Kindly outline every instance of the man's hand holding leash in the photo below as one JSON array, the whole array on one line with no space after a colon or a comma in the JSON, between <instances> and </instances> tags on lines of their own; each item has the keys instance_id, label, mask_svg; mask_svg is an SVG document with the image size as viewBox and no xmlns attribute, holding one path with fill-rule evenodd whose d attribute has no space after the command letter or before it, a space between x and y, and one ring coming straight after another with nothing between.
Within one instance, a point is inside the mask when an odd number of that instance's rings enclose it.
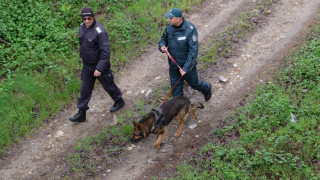
<instances>
[{"instance_id":1,"label":"man's hand holding leash","mask_svg":"<svg viewBox=\"0 0 320 180\"><path fill-rule=\"evenodd\" d=\"M186 73L186 72L182 70L182 69L173 59L169 53L166 47L164 46L162 46L161 49L161 51L167 53L167 54L169 57L170 58L176 63L179 69L180 74L182 75L180 76L184 76Z\"/></svg>"}]
</instances>

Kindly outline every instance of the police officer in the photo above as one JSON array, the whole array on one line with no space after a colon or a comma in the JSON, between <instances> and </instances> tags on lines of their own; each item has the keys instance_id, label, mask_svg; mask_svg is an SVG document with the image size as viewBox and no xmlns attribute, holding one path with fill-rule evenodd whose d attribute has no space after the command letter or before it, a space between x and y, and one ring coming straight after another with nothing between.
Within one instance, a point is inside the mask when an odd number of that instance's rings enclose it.
<instances>
[{"instance_id":1,"label":"police officer","mask_svg":"<svg viewBox=\"0 0 320 180\"><path fill-rule=\"evenodd\" d=\"M176 86L172 91L172 96L183 96L183 85L184 79L194 89L199 91L203 93L206 101L210 99L212 94L211 91L211 84L205 81L201 81L198 77L198 73L196 67L198 51L198 34L197 30L193 24L182 17L182 14L179 8L172 8L170 12L164 15L168 18L169 23L166 28L159 42L159 49L162 53L168 51L172 57L179 65L181 69L168 57L169 67L170 65L169 72L172 89L181 76L183 76Z\"/></svg>"},{"instance_id":2,"label":"police officer","mask_svg":"<svg viewBox=\"0 0 320 180\"><path fill-rule=\"evenodd\" d=\"M114 82L114 78L112 72L110 68L110 44L107 32L104 27L95 20L93 11L89 8L83 8L81 12L81 16L83 21L79 28L80 56L83 62L83 66L81 74L81 78L80 97L77 104L79 111L75 116L69 118L70 121L75 122L82 122L86 120L86 110L89 110L88 104L90 100L96 79L98 79L104 89L111 97L115 101L109 112L113 112L118 110L125 105L125 101L123 100L121 91Z\"/></svg>"}]
</instances>

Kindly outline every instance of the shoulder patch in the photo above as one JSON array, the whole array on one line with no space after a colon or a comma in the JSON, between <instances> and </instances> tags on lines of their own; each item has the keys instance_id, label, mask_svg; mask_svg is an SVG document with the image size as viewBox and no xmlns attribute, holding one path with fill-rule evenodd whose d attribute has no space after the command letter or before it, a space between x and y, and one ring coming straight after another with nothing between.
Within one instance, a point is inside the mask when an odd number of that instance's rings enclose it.
<instances>
[{"instance_id":1,"label":"shoulder patch","mask_svg":"<svg viewBox=\"0 0 320 180\"><path fill-rule=\"evenodd\" d=\"M193 35L192 38L194 42L197 41L197 35Z\"/></svg>"},{"instance_id":2,"label":"shoulder patch","mask_svg":"<svg viewBox=\"0 0 320 180\"><path fill-rule=\"evenodd\" d=\"M96 31L99 33L103 32L102 31L99 27L96 27Z\"/></svg>"},{"instance_id":3,"label":"shoulder patch","mask_svg":"<svg viewBox=\"0 0 320 180\"><path fill-rule=\"evenodd\" d=\"M193 26L189 26L190 29L194 29L194 27Z\"/></svg>"}]
</instances>

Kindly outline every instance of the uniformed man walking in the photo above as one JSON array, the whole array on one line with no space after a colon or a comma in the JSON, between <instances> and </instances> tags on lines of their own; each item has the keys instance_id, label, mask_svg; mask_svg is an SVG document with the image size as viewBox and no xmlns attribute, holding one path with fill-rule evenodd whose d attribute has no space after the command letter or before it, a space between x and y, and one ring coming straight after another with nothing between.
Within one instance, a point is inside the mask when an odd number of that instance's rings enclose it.
<instances>
[{"instance_id":1,"label":"uniformed man walking","mask_svg":"<svg viewBox=\"0 0 320 180\"><path fill-rule=\"evenodd\" d=\"M199 91L203 93L206 101L210 99L212 94L211 91L211 84L205 81L201 81L198 77L198 73L196 67L198 51L198 34L197 30L193 24L182 17L181 9L177 8L172 8L170 12L164 15L168 18L169 23L166 28L159 42L159 49L162 53L168 51L172 57L178 64L181 68L180 70L177 65L168 57L169 67L170 65L169 72L172 89L181 76L183 76L176 86L172 91L172 96L183 96L183 85L184 79L194 89Z\"/></svg>"},{"instance_id":2,"label":"uniformed man walking","mask_svg":"<svg viewBox=\"0 0 320 180\"><path fill-rule=\"evenodd\" d=\"M121 91L114 82L114 78L112 72L110 68L110 44L107 32L104 27L95 20L93 11L89 8L83 8L81 12L81 16L83 21L79 28L80 56L83 62L83 66L81 74L81 78L80 97L78 100L77 107L80 111L74 116L68 119L73 122L84 122L86 119L86 110L89 110L88 104L90 100L96 79L98 79L104 89L110 96L113 99L114 103L109 112L113 112L118 110L125 105L125 101L123 100Z\"/></svg>"}]
</instances>

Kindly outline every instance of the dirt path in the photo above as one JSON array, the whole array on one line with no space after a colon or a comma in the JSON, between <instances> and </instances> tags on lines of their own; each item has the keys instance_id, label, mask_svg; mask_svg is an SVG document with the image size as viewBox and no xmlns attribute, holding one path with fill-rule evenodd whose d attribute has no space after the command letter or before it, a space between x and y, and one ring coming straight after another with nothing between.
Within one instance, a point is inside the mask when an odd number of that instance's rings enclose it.
<instances>
[{"instance_id":1,"label":"dirt path","mask_svg":"<svg viewBox=\"0 0 320 180\"><path fill-rule=\"evenodd\" d=\"M247 41L239 51L239 56L228 59L228 63L234 65L219 73L206 72L206 79L213 84L214 90L212 100L205 103L202 94L198 93L191 98L192 102L199 101L204 103L206 108L199 113L198 122L188 121L183 131L182 136L177 139L172 136L175 130L175 124L171 125L168 133L164 140L160 151L156 151L152 145L156 139L152 135L147 139L137 144L129 153L127 157L119 158L119 162L107 172L101 174L98 179L150 179L150 174L161 176L168 175L161 170L168 163L178 163L186 159L188 152L196 150L199 143L204 139L206 130L213 128L217 122L231 110L238 106L241 98L252 90L257 84L261 83L260 79L269 77L265 72L276 67L283 52L287 52L308 22L316 16L320 6L320 0L283 0L279 4L270 18L269 23L262 28ZM110 114L109 109L112 104L110 97L100 88L94 91L90 106L87 123L73 124L68 121L68 117L72 116L78 110L73 107L67 108L56 116L51 122L42 128L30 138L10 150L7 156L0 161L0 179L32 179L45 171L54 172L62 168L57 164L67 153L72 151L73 145L80 139L97 133L107 124L113 123L114 116L120 113ZM124 97L127 103L126 107L130 108L137 96L146 95L147 91L154 89L159 84L168 80L167 63L166 56L158 51L157 47L153 47L144 54L137 63L124 72L117 76L117 83L124 92ZM200 45L210 39L209 37L220 30L226 19L233 17L233 13L240 11L255 0L212 0L196 13L186 17L198 27ZM222 74L230 80L225 84L220 84L216 78ZM195 123L199 125L194 129L188 129L189 125ZM161 71L154 71L154 69L161 69ZM145 176L146 172L152 172Z\"/></svg>"}]
</instances>

